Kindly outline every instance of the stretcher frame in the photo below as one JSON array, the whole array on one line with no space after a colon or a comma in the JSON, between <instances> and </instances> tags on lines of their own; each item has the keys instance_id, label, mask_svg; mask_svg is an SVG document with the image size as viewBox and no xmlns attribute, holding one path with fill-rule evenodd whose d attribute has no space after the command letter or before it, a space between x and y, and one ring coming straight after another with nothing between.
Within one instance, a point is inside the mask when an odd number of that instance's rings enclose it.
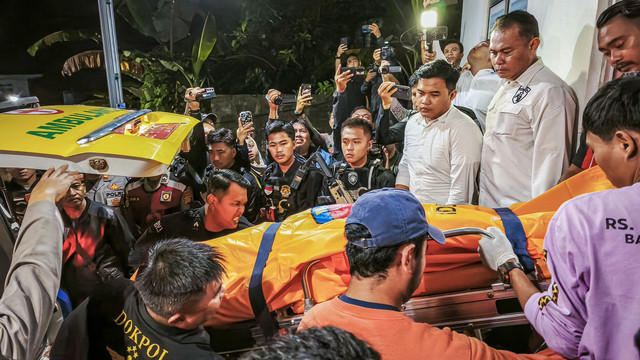
<instances>
[{"instance_id":1,"label":"stretcher frame","mask_svg":"<svg viewBox=\"0 0 640 360\"><path fill-rule=\"evenodd\" d=\"M519 303L516 292L507 284L497 281L489 287L414 297L402 306L402 311L417 322L426 323L439 328L449 327L454 330L471 332L482 341L482 334L481 330L508 326L529 324ZM304 315L300 314L291 315L288 308L276 310L276 319L280 329L281 336L295 333ZM315 305L309 284L309 273L318 260L307 263L303 271L302 283L305 299L305 313ZM450 237L466 235L481 235L492 236L485 229L467 227L443 231L446 237ZM264 344L266 340L258 324L252 323L251 332L257 346ZM536 281L539 288L543 291L549 287L549 280Z\"/></svg>"}]
</instances>

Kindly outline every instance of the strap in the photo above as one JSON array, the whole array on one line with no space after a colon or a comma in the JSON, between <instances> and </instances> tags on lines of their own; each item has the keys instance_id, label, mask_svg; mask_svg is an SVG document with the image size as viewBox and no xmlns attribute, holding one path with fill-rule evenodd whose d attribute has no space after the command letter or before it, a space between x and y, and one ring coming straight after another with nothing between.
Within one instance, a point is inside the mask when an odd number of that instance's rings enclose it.
<instances>
[{"instance_id":1,"label":"strap","mask_svg":"<svg viewBox=\"0 0 640 360\"><path fill-rule=\"evenodd\" d=\"M264 269L268 258L272 248L276 233L282 223L272 223L263 234L250 280L249 289L249 297L251 306L257 322L266 338L273 336L276 332L278 328L277 324L271 316L264 295L262 284L262 278Z\"/></svg>"},{"instance_id":2,"label":"strap","mask_svg":"<svg viewBox=\"0 0 640 360\"><path fill-rule=\"evenodd\" d=\"M518 257L519 261L523 266L526 273L530 273L535 271L535 267L533 262L531 259L527 250L527 241L523 226L518 216L510 209L505 207L506 208L495 208L496 213L501 217L505 231L505 233L512 245L514 252Z\"/></svg>"}]
</instances>

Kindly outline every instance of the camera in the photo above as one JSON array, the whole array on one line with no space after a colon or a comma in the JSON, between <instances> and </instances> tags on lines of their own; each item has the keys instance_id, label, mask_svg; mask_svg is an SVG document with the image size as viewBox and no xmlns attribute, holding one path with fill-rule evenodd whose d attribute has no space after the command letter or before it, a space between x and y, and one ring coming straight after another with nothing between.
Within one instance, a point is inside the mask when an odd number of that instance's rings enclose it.
<instances>
[{"instance_id":1,"label":"camera","mask_svg":"<svg viewBox=\"0 0 640 360\"><path fill-rule=\"evenodd\" d=\"M380 73L383 74L396 73L400 73L402 70L401 66L395 66L385 65L387 64L380 66Z\"/></svg>"},{"instance_id":2,"label":"camera","mask_svg":"<svg viewBox=\"0 0 640 360\"><path fill-rule=\"evenodd\" d=\"M392 46L386 45L385 46L381 48L380 55L380 59L383 60L389 60L389 61L395 58L396 54L395 50Z\"/></svg>"},{"instance_id":3,"label":"camera","mask_svg":"<svg viewBox=\"0 0 640 360\"><path fill-rule=\"evenodd\" d=\"M361 30L363 34L366 34L371 32L369 28L369 25L367 24L362 26Z\"/></svg>"},{"instance_id":4,"label":"camera","mask_svg":"<svg viewBox=\"0 0 640 360\"><path fill-rule=\"evenodd\" d=\"M201 93L196 94L195 100L197 101L201 101L207 99L215 98L216 96L215 89L212 87L208 88L204 88L204 92L199 92Z\"/></svg>"}]
</instances>

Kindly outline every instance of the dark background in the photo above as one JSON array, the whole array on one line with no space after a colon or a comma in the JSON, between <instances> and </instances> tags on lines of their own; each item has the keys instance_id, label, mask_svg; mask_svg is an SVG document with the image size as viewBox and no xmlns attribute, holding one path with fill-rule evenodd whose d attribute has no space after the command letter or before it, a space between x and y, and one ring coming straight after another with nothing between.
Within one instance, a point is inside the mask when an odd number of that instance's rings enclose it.
<instances>
[{"instance_id":1,"label":"dark background","mask_svg":"<svg viewBox=\"0 0 640 360\"><path fill-rule=\"evenodd\" d=\"M286 93L293 93L302 82L316 83L333 80L333 57L341 37L350 37L351 47L362 47L363 38L360 32L361 26L374 20L379 23L384 37L389 37L398 53L398 60L404 68L411 70L414 57L408 45L405 49L398 41L401 34L415 25L415 14L410 0L370 0L366 1L320 0L190 0L202 12L210 11L216 18L218 41L201 72L207 86L215 86L218 94L260 94L271 88L277 88ZM67 77L61 74L62 65L66 59L82 51L103 49L101 43L91 40L77 40L57 43L42 49L33 57L27 53L27 48L46 35L62 30L79 29L100 34L97 0L31 1L1 0L0 5L0 74L43 74L42 78L30 81L31 94L39 97L42 104L62 104L64 91L73 92L79 101L94 99L107 92L104 69L85 69ZM116 0L116 25L119 49L146 53L154 51L168 53L156 39L143 35L121 16L119 9L126 6L125 2ZM449 26L449 37L459 37L462 2L451 5L438 5L439 24ZM195 15L188 37L176 43L172 58L189 66L192 45L202 24L202 17ZM370 62L371 49L360 50L361 59L366 64ZM172 79L144 79L150 86L159 81L172 82ZM175 80L181 89L187 87L177 74ZM153 7L163 0L136 0L146 1Z\"/></svg>"}]
</instances>

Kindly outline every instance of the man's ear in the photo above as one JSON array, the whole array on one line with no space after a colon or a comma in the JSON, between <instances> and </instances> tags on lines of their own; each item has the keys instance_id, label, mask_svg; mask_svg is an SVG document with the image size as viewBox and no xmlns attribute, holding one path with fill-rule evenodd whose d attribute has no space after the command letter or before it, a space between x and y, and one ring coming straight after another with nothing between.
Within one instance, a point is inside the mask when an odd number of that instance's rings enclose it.
<instances>
[{"instance_id":1,"label":"man's ear","mask_svg":"<svg viewBox=\"0 0 640 360\"><path fill-rule=\"evenodd\" d=\"M235 158L237 151L235 147L232 148L233 157Z\"/></svg>"},{"instance_id":2,"label":"man's ear","mask_svg":"<svg viewBox=\"0 0 640 360\"><path fill-rule=\"evenodd\" d=\"M457 95L457 90L454 89L449 95L450 97L450 101L453 101Z\"/></svg>"},{"instance_id":3,"label":"man's ear","mask_svg":"<svg viewBox=\"0 0 640 360\"><path fill-rule=\"evenodd\" d=\"M371 150L373 144L373 140L369 140L369 141L367 145L367 151Z\"/></svg>"},{"instance_id":4,"label":"man's ear","mask_svg":"<svg viewBox=\"0 0 640 360\"><path fill-rule=\"evenodd\" d=\"M540 44L540 38L536 37L535 37L529 43L530 50L537 51L538 48Z\"/></svg>"},{"instance_id":5,"label":"man's ear","mask_svg":"<svg viewBox=\"0 0 640 360\"><path fill-rule=\"evenodd\" d=\"M414 254L416 246L412 243L402 245L399 252L400 262L401 269L405 271L412 272L415 267L415 262L416 260Z\"/></svg>"},{"instance_id":6,"label":"man's ear","mask_svg":"<svg viewBox=\"0 0 640 360\"><path fill-rule=\"evenodd\" d=\"M216 203L217 205L218 199L212 194L208 194L206 198L207 202L207 204L211 207L215 207Z\"/></svg>"},{"instance_id":7,"label":"man's ear","mask_svg":"<svg viewBox=\"0 0 640 360\"><path fill-rule=\"evenodd\" d=\"M167 319L169 325L174 326L178 325L179 324L184 321L184 317L180 313L176 313Z\"/></svg>"},{"instance_id":8,"label":"man's ear","mask_svg":"<svg viewBox=\"0 0 640 360\"><path fill-rule=\"evenodd\" d=\"M624 130L620 130L615 133L614 138L615 140L625 153L626 160L632 159L638 155L638 143L634 137L628 131Z\"/></svg>"}]
</instances>

